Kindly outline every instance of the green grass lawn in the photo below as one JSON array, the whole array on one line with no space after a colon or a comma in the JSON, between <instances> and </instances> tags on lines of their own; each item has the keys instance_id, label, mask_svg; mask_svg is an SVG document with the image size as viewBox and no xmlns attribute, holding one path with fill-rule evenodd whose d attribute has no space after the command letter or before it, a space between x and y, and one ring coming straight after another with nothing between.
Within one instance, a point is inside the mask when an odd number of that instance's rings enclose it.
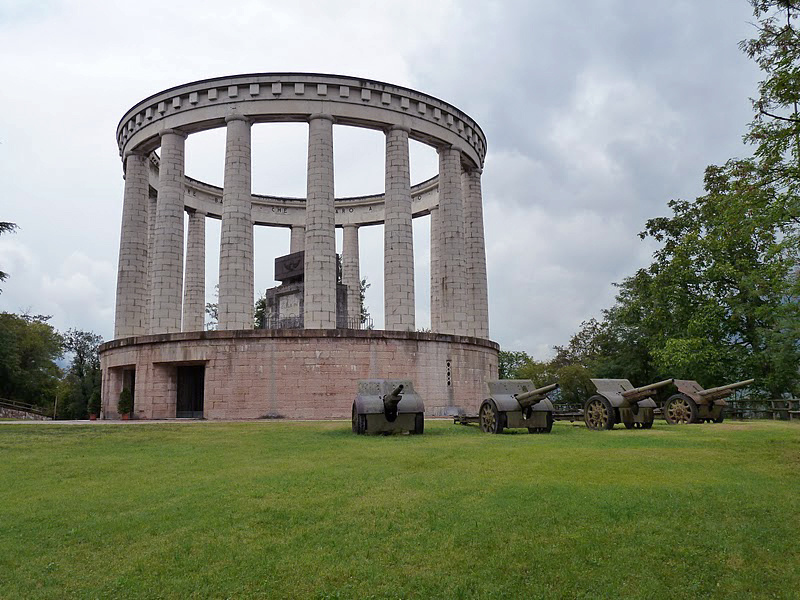
<instances>
[{"instance_id":1,"label":"green grass lawn","mask_svg":"<svg viewBox=\"0 0 800 600\"><path fill-rule=\"evenodd\" d=\"M286 598L444 597L685 598L797 598L800 594L800 424L764 421L671 427L657 421L653 430L597 432L558 422L551 435L483 435L476 428L428 421L424 436L356 437L347 423L205 423L113 425L0 425L0 598Z\"/></svg>"}]
</instances>

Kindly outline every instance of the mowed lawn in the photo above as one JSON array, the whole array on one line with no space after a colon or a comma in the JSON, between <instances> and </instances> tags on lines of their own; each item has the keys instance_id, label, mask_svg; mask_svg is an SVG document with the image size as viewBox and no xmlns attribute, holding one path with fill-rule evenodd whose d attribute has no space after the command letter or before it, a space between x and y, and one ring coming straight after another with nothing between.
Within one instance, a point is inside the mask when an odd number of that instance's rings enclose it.
<instances>
[{"instance_id":1,"label":"mowed lawn","mask_svg":"<svg viewBox=\"0 0 800 600\"><path fill-rule=\"evenodd\" d=\"M427 421L424 436L356 437L345 422L303 423L280 422L151 424L0 425L0 598L538 598L699 598L800 598L800 423L753 422L671 427L658 420L653 430L591 432L580 426L557 422L551 435L506 434L495 437L443 421Z\"/></svg>"}]
</instances>

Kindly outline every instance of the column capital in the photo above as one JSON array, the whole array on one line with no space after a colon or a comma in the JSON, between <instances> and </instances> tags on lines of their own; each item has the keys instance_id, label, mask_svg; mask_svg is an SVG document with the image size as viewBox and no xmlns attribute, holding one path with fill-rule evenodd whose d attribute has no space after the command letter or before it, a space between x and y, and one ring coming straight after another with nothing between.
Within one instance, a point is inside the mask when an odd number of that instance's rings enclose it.
<instances>
[{"instance_id":1,"label":"column capital","mask_svg":"<svg viewBox=\"0 0 800 600\"><path fill-rule=\"evenodd\" d=\"M439 153L440 154L445 151L457 151L462 154L463 150L460 146L456 145L444 145L436 148L438 154Z\"/></svg>"},{"instance_id":2,"label":"column capital","mask_svg":"<svg viewBox=\"0 0 800 600\"><path fill-rule=\"evenodd\" d=\"M310 121L320 119L327 120L331 122L335 121L334 120L333 116L328 114L319 113L315 113L308 116L309 123Z\"/></svg>"},{"instance_id":3,"label":"column capital","mask_svg":"<svg viewBox=\"0 0 800 600\"><path fill-rule=\"evenodd\" d=\"M184 139L188 138L188 134L184 132L177 129L164 129L159 132L159 137L162 138L166 135L176 135Z\"/></svg>"},{"instance_id":4,"label":"column capital","mask_svg":"<svg viewBox=\"0 0 800 600\"><path fill-rule=\"evenodd\" d=\"M134 149L132 150L127 150L124 152L123 159L125 161L131 156L143 158L147 158L147 153Z\"/></svg>"},{"instance_id":5,"label":"column capital","mask_svg":"<svg viewBox=\"0 0 800 600\"><path fill-rule=\"evenodd\" d=\"M225 117L226 124L235 121L243 121L246 123L251 124L251 119L244 115L237 113L231 113Z\"/></svg>"},{"instance_id":6,"label":"column capital","mask_svg":"<svg viewBox=\"0 0 800 600\"><path fill-rule=\"evenodd\" d=\"M464 172L468 174L474 175L481 176L483 172L483 169L479 167L468 167L464 168L462 167Z\"/></svg>"},{"instance_id":7,"label":"column capital","mask_svg":"<svg viewBox=\"0 0 800 600\"><path fill-rule=\"evenodd\" d=\"M408 134L411 132L410 127L403 125L392 125L388 128L387 132L396 131L402 131Z\"/></svg>"}]
</instances>

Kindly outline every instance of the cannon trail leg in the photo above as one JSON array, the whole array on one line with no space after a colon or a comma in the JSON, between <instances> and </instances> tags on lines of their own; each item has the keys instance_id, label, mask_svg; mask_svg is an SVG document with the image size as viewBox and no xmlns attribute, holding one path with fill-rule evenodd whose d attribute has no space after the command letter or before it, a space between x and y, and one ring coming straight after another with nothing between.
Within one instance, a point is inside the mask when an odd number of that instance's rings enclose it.
<instances>
[{"instance_id":1,"label":"cannon trail leg","mask_svg":"<svg viewBox=\"0 0 800 600\"><path fill-rule=\"evenodd\" d=\"M528 430L529 433L551 433L554 420L552 412L548 411L546 414L546 425L543 427L529 427Z\"/></svg>"}]
</instances>

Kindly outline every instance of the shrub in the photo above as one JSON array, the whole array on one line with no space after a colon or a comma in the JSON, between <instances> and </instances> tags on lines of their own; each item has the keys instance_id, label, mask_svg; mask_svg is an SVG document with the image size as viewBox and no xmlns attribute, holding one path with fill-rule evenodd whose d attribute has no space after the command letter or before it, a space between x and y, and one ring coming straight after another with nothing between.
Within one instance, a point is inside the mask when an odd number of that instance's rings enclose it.
<instances>
[{"instance_id":1,"label":"shrub","mask_svg":"<svg viewBox=\"0 0 800 600\"><path fill-rule=\"evenodd\" d=\"M89 401L88 406L88 411L90 414L99 415L101 410L101 396L99 390L95 390L92 394Z\"/></svg>"},{"instance_id":2,"label":"shrub","mask_svg":"<svg viewBox=\"0 0 800 600\"><path fill-rule=\"evenodd\" d=\"M118 406L118 411L121 415L124 414L128 414L132 411L133 405L133 398L130 389L126 387L121 392L119 397Z\"/></svg>"}]
</instances>

